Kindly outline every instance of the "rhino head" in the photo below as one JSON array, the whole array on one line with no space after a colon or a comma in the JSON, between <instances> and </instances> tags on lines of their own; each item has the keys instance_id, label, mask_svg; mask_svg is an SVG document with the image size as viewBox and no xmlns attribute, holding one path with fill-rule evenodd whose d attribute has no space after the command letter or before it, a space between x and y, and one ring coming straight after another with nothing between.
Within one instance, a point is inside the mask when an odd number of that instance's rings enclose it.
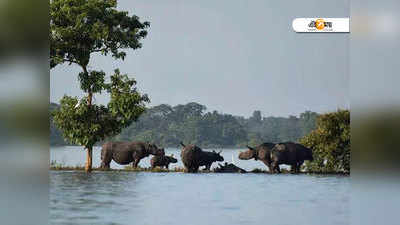
<instances>
[{"instance_id":1,"label":"rhino head","mask_svg":"<svg viewBox=\"0 0 400 225\"><path fill-rule=\"evenodd\" d=\"M169 162L173 163L177 163L177 159L173 157L175 156L172 154L169 156L167 156Z\"/></svg>"},{"instance_id":2,"label":"rhino head","mask_svg":"<svg viewBox=\"0 0 400 225\"><path fill-rule=\"evenodd\" d=\"M154 144L148 144L148 148L147 151L151 154L157 156L164 156L165 154L164 148L159 148Z\"/></svg>"},{"instance_id":3,"label":"rhino head","mask_svg":"<svg viewBox=\"0 0 400 225\"><path fill-rule=\"evenodd\" d=\"M251 147L247 145L248 150L243 152L240 152L238 158L242 160L249 160L255 158L253 159L257 160L257 153L256 149Z\"/></svg>"},{"instance_id":4,"label":"rhino head","mask_svg":"<svg viewBox=\"0 0 400 225\"><path fill-rule=\"evenodd\" d=\"M215 154L213 154L215 158L215 161L224 161L223 155L222 157L220 154L222 151L216 152L214 149L213 152Z\"/></svg>"}]
</instances>

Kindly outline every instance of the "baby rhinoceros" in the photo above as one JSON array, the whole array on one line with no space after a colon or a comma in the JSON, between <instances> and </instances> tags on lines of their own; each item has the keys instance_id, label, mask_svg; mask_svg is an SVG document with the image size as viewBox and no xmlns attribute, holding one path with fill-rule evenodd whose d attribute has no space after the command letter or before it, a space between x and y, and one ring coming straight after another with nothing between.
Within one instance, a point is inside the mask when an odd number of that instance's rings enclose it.
<instances>
[{"instance_id":1,"label":"baby rhinoceros","mask_svg":"<svg viewBox=\"0 0 400 225\"><path fill-rule=\"evenodd\" d=\"M151 167L152 169L158 166L162 168L163 167L165 166L166 169L168 169L170 163L177 163L177 159L174 158L172 153L172 155L170 156L165 156L167 155L159 156L155 156L152 158L151 159L150 164L151 162Z\"/></svg>"}]
</instances>

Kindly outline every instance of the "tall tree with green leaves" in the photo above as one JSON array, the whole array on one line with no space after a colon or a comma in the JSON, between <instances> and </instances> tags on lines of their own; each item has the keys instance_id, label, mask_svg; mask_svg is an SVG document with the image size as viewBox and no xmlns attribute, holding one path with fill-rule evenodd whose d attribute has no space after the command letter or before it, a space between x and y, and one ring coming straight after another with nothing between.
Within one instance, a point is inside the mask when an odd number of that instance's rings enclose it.
<instances>
[{"instance_id":1,"label":"tall tree with green leaves","mask_svg":"<svg viewBox=\"0 0 400 225\"><path fill-rule=\"evenodd\" d=\"M58 65L65 63L78 65L82 70L78 75L81 89L85 92L86 96L80 99L76 97L64 96L60 102L61 106L59 110L54 111L53 115L54 123L63 133L65 139L71 143L84 146L87 151L87 156L85 170L90 173L92 166L92 150L95 143L111 136L118 134L123 128L127 127L139 117L145 110L145 105L149 100L148 96L139 93L136 88L136 81L123 74L117 68L110 78L110 82L106 82L106 73L101 70L92 70L88 68L92 53L99 53L105 56L110 55L115 59L124 59L126 55L125 49L137 49L141 47L140 39L146 38L149 22L141 22L137 16L129 16L128 12L116 10L117 0L51 0L50 5L50 30L49 34L50 44L50 67L53 68ZM107 106L94 104L92 95L101 93L106 92L110 94L110 100Z\"/></svg>"}]
</instances>

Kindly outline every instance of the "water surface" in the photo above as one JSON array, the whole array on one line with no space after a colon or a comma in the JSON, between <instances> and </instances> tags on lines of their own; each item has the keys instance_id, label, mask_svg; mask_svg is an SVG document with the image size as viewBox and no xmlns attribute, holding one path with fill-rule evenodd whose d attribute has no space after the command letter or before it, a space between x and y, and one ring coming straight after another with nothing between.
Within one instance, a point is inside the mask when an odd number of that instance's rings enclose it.
<instances>
[{"instance_id":1,"label":"water surface","mask_svg":"<svg viewBox=\"0 0 400 225\"><path fill-rule=\"evenodd\" d=\"M350 188L349 177L326 175L299 175L283 174L279 175L259 174L228 174L206 173L197 174L177 173L167 173L96 171L90 174L79 171L50 171L50 218L51 224L106 224L181 225L227 224L231 225L240 224L259 224L290 225L294 224L317 225L349 224L349 195ZM51 159L59 161L63 159L66 165L83 165L85 153L78 147L51 148ZM256 168L265 168L262 163L254 161L241 161L234 159L236 164L246 169ZM226 161L231 161L232 154L237 156L238 150L223 150ZM175 149L167 149L167 154L173 152L179 157ZM100 162L94 156L94 165L98 166ZM141 162L142 167L148 165L148 160ZM93 154L99 156L99 148ZM119 168L114 163L113 168Z\"/></svg>"}]
</instances>

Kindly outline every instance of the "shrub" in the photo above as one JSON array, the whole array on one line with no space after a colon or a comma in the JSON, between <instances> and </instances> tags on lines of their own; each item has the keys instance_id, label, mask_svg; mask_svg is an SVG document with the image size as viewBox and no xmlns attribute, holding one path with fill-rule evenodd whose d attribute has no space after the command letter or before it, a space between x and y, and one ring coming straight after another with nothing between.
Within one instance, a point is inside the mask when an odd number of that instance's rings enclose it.
<instances>
[{"instance_id":1,"label":"shrub","mask_svg":"<svg viewBox=\"0 0 400 225\"><path fill-rule=\"evenodd\" d=\"M306 162L305 167L308 172L341 172L350 173L350 110L339 110L336 112L328 113L318 116L317 121L317 128L301 139L300 143L312 149L314 160L313 162Z\"/></svg>"}]
</instances>

